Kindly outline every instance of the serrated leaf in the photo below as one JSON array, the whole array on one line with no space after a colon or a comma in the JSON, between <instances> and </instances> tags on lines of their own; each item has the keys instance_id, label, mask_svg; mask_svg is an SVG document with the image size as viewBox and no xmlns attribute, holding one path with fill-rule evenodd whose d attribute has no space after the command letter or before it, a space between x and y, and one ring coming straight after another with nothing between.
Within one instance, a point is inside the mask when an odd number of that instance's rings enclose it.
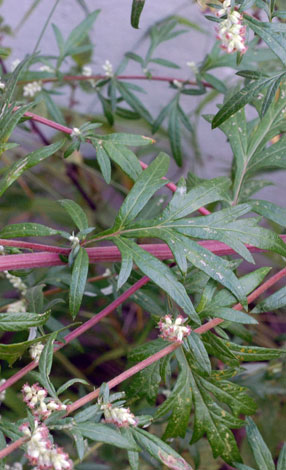
<instances>
[{"instance_id":1,"label":"serrated leaf","mask_svg":"<svg viewBox=\"0 0 286 470\"><path fill-rule=\"evenodd\" d=\"M210 375L211 371L211 365L209 357L203 342L200 336L201 335L199 335L192 331L190 335L188 335L185 341L192 352L193 355L195 360L200 367L203 373Z\"/></svg>"},{"instance_id":2,"label":"serrated leaf","mask_svg":"<svg viewBox=\"0 0 286 470\"><path fill-rule=\"evenodd\" d=\"M192 397L188 375L188 369L183 367L171 393L157 410L154 416L154 420L159 419L171 411L171 415L168 421L167 427L164 433L163 439L165 440L174 437L180 437L184 438L186 433L189 421L192 404Z\"/></svg>"},{"instance_id":3,"label":"serrated leaf","mask_svg":"<svg viewBox=\"0 0 286 470\"><path fill-rule=\"evenodd\" d=\"M131 23L132 27L138 29L139 27L139 22L142 11L144 7L145 1L146 0L133 0L132 4L131 17Z\"/></svg>"},{"instance_id":4,"label":"serrated leaf","mask_svg":"<svg viewBox=\"0 0 286 470\"><path fill-rule=\"evenodd\" d=\"M49 317L51 312L49 311L41 314L25 312L23 313L0 313L0 331L19 331L26 330L32 327L39 326L45 324Z\"/></svg>"},{"instance_id":5,"label":"serrated leaf","mask_svg":"<svg viewBox=\"0 0 286 470\"><path fill-rule=\"evenodd\" d=\"M89 258L86 250L81 246L74 262L72 270L72 276L70 285L69 298L69 304L70 312L73 318L75 318L80 308L86 284L87 277L88 273L89 263Z\"/></svg>"},{"instance_id":6,"label":"serrated leaf","mask_svg":"<svg viewBox=\"0 0 286 470\"><path fill-rule=\"evenodd\" d=\"M59 200L58 203L64 208L71 218L79 230L86 230L89 226L87 217L85 213L81 207L78 204L71 200L67 199L62 199L64 200Z\"/></svg>"},{"instance_id":7,"label":"serrated leaf","mask_svg":"<svg viewBox=\"0 0 286 470\"><path fill-rule=\"evenodd\" d=\"M135 263L142 272L149 277L174 300L195 323L201 323L191 301L188 296L185 289L182 284L178 282L178 281L170 269L163 263L138 246L136 243L131 240L122 237L120 242L125 244L126 248L130 250Z\"/></svg>"},{"instance_id":8,"label":"serrated leaf","mask_svg":"<svg viewBox=\"0 0 286 470\"><path fill-rule=\"evenodd\" d=\"M121 228L130 221L134 219L147 203L156 191L166 184L162 178L168 170L169 162L169 158L165 153L160 153L156 159L150 164L146 170L140 174L133 187L124 201L120 209L115 222L115 225Z\"/></svg>"},{"instance_id":9,"label":"serrated leaf","mask_svg":"<svg viewBox=\"0 0 286 470\"><path fill-rule=\"evenodd\" d=\"M121 448L132 451L137 450L137 448L132 440L131 443L127 438L122 436L121 433L114 429L110 426L106 424L90 422L86 422L82 424L77 424L75 427L75 431L81 433L83 437L89 438L93 441L101 442L115 446Z\"/></svg>"},{"instance_id":10,"label":"serrated leaf","mask_svg":"<svg viewBox=\"0 0 286 470\"><path fill-rule=\"evenodd\" d=\"M132 429L132 433L137 443L153 457L162 463L169 468L175 470L192 470L192 467L178 454L172 448L155 436L142 429L136 427Z\"/></svg>"},{"instance_id":11,"label":"serrated leaf","mask_svg":"<svg viewBox=\"0 0 286 470\"><path fill-rule=\"evenodd\" d=\"M111 141L103 142L102 146L105 151L110 158L133 180L135 181L142 171L140 164L135 154L130 150L123 145L115 144Z\"/></svg>"},{"instance_id":12,"label":"serrated leaf","mask_svg":"<svg viewBox=\"0 0 286 470\"><path fill-rule=\"evenodd\" d=\"M247 439L254 455L255 460L260 470L275 470L275 467L270 450L269 450L264 441L257 427L254 422L251 418L247 418L246 423L246 427Z\"/></svg>"},{"instance_id":13,"label":"serrated leaf","mask_svg":"<svg viewBox=\"0 0 286 470\"><path fill-rule=\"evenodd\" d=\"M0 196L2 196L5 191L27 170L35 166L45 159L49 157L58 151L64 144L64 139L45 147L41 147L41 148L27 155L23 158L17 161L9 167L4 177L0 181Z\"/></svg>"}]
</instances>

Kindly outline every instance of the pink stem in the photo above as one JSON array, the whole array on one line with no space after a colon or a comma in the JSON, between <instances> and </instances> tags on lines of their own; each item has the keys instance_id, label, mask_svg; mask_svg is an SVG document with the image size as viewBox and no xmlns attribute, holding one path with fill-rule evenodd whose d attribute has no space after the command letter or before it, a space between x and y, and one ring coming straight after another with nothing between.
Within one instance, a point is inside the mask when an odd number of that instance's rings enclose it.
<instances>
[{"instance_id":1,"label":"pink stem","mask_svg":"<svg viewBox=\"0 0 286 470\"><path fill-rule=\"evenodd\" d=\"M170 344L160 351L142 361L120 374L116 377L108 382L109 388L113 388L145 368L174 351L181 346L181 342L175 342ZM247 298L249 304L250 303L283 277L286 276L286 267L274 275L250 294ZM97 388L97 389L76 401L71 405L68 406L67 415L84 405L98 397L101 388ZM0 451L0 459L3 458L11 453L25 442L25 438L22 438L9 445L4 449ZM196 333L201 334L213 328L224 321L223 319L215 318L200 327L194 330ZM242 308L241 304L236 304L233 308L240 311ZM0 387L0 392L7 388L6 385L8 381ZM57 347L59 349L64 346L65 343ZM143 277L138 283L143 281ZM148 282L148 278L147 278L145 283ZM16 376L17 372L12 378ZM91 319L88 322L95 319Z\"/></svg>"},{"instance_id":2,"label":"pink stem","mask_svg":"<svg viewBox=\"0 0 286 470\"><path fill-rule=\"evenodd\" d=\"M66 254L70 251L66 248L48 246L47 251L36 253L29 253L12 255L8 255L0 257L0 271L16 269L28 269L40 267L56 266L64 264L58 256L59 253ZM101 262L116 262L121 260L121 254L117 247L113 246L104 246L100 247L87 248L90 263ZM207 249L213 253L220 256L235 255L235 251L222 242L210 240L198 241L199 245ZM172 259L173 255L167 244L143 244L139 246L144 249L159 259L163 260ZM24 247L25 242L14 240L0 240L0 244L8 246L13 246ZM253 253L266 251L251 245L246 245L249 251ZM42 245L34 244L30 244L29 247L35 247L35 249ZM281 239L286 243L286 235L280 235ZM53 251L55 252L48 252L48 250ZM43 249L46 249L45 244Z\"/></svg>"},{"instance_id":3,"label":"pink stem","mask_svg":"<svg viewBox=\"0 0 286 470\"><path fill-rule=\"evenodd\" d=\"M101 320L112 312L122 304L126 300L149 281L148 277L144 276L128 289L121 295L99 313L79 327L64 337L65 342L55 345L55 351L57 351L88 330L95 326ZM32 361L22 369L6 380L6 382L0 386L0 393L15 383L36 367L37 367L38 363L34 361Z\"/></svg>"},{"instance_id":4,"label":"pink stem","mask_svg":"<svg viewBox=\"0 0 286 470\"><path fill-rule=\"evenodd\" d=\"M148 77L144 75L120 75L115 78L119 80L143 80L165 82L171 83L175 80L181 83L190 84L188 85L196 86L197 82L195 81L169 77L155 76ZM104 75L93 75L89 76L81 75L76 76L70 75L65 75L63 78L64 81L77 81L100 80L105 80L109 78ZM52 78L41 79L41 82L46 83L58 81L58 78L50 77ZM214 88L211 84L207 82L202 82L204 86L210 88ZM28 83L31 81L20 81L19 84L24 83Z\"/></svg>"}]
</instances>

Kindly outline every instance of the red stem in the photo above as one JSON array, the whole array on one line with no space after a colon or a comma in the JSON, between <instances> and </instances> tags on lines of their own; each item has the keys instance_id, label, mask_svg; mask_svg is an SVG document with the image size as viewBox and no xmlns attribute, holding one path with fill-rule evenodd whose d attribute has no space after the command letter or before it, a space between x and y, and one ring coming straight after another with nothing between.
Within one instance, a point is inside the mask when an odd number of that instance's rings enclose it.
<instances>
[{"instance_id":1,"label":"red stem","mask_svg":"<svg viewBox=\"0 0 286 470\"><path fill-rule=\"evenodd\" d=\"M147 77L146 75L119 75L114 78L121 80L143 80L165 82L171 83L176 81L190 85L194 86L198 85L196 81L188 80L177 78L168 77L156 76ZM109 78L104 75L92 75L87 77L86 75L80 75L76 76L72 75L67 75L63 76L63 81L77 81L100 80L105 80ZM50 77L52 78L41 79L41 82L46 83L58 81L58 78ZM202 82L204 86L210 88L214 88L211 84L207 82ZM31 82L31 80L27 81L21 81L17 84L22 84Z\"/></svg>"},{"instance_id":2,"label":"red stem","mask_svg":"<svg viewBox=\"0 0 286 470\"><path fill-rule=\"evenodd\" d=\"M0 272L6 270L29 269L33 268L55 266L64 264L57 254L68 254L71 249L65 248L49 246L14 240L0 240L0 244L7 246L16 246L20 248L45 249L45 251L37 253L29 253L12 255L8 255L0 257ZM113 246L105 246L101 247L86 248L89 258L90 263L103 262L116 262L121 260L121 254L117 247ZM235 251L222 242L211 240L198 241L199 245L207 249L213 253L220 256L235 255ZM144 249L159 259L164 260L173 259L173 255L167 244L141 244L140 247ZM263 252L266 250L249 245L245 245L251 253ZM280 235L281 239L286 243L286 235Z\"/></svg>"},{"instance_id":3,"label":"red stem","mask_svg":"<svg viewBox=\"0 0 286 470\"><path fill-rule=\"evenodd\" d=\"M170 344L165 348L151 356L140 362L134 366L120 374L116 377L108 382L109 388L113 388L145 368L174 351L181 346L181 343L177 342ZM274 275L250 294L247 298L249 304L250 303L283 277L286 276L286 267ZM98 397L101 388L97 388L97 389L76 401L71 405L68 406L67 415L84 405ZM223 319L215 318L200 327L194 330L196 333L201 334L213 328L224 321ZM22 438L9 445L4 449L0 451L0 459L8 455L24 443L26 439ZM0 388L0 392L16 381L11 382L7 386L7 382L12 379L17 375L19 380L19 372L9 379ZM241 304L236 304L233 308L236 310L241 310L242 308ZM56 347L59 349L68 343L64 343ZM143 282L143 278L135 284ZM144 283L148 282L148 278L145 278ZM95 319L90 319L87 323L91 321ZM126 295L127 291L122 295ZM135 285L131 287L134 289ZM102 311L99 315L100 315L104 312ZM32 370L33 367L28 370Z\"/></svg>"}]
</instances>

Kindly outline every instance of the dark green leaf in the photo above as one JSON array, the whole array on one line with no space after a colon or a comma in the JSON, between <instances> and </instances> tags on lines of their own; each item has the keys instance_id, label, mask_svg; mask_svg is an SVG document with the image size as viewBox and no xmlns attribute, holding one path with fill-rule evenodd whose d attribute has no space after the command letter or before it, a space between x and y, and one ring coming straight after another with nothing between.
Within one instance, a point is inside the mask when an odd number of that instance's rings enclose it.
<instances>
[{"instance_id":1,"label":"dark green leaf","mask_svg":"<svg viewBox=\"0 0 286 470\"><path fill-rule=\"evenodd\" d=\"M58 201L60 205L64 208L71 218L79 230L84 230L88 228L89 226L86 214L83 210L78 204L71 200L67 199L63 199Z\"/></svg>"},{"instance_id":2,"label":"dark green leaf","mask_svg":"<svg viewBox=\"0 0 286 470\"><path fill-rule=\"evenodd\" d=\"M72 275L69 294L69 304L70 312L74 320L80 308L86 284L87 274L88 276L89 259L88 255L86 251L83 247L80 247L79 251L73 265L72 271Z\"/></svg>"},{"instance_id":3,"label":"dark green leaf","mask_svg":"<svg viewBox=\"0 0 286 470\"><path fill-rule=\"evenodd\" d=\"M130 442L126 437L123 437L119 432L115 430L110 426L106 424L90 422L85 422L82 424L77 424L74 430L80 432L83 436L92 440L93 441L101 442L115 446L121 448L133 451L138 449L131 440Z\"/></svg>"},{"instance_id":4,"label":"dark green leaf","mask_svg":"<svg viewBox=\"0 0 286 470\"><path fill-rule=\"evenodd\" d=\"M246 423L247 423L246 428L247 438L257 464L260 470L275 470L275 466L270 451L266 445L257 427L254 422L251 418L247 418Z\"/></svg>"},{"instance_id":5,"label":"dark green leaf","mask_svg":"<svg viewBox=\"0 0 286 470\"><path fill-rule=\"evenodd\" d=\"M135 181L142 171L140 164L135 154L130 150L123 145L115 144L111 141L103 142L103 148L109 157L133 180Z\"/></svg>"},{"instance_id":6,"label":"dark green leaf","mask_svg":"<svg viewBox=\"0 0 286 470\"><path fill-rule=\"evenodd\" d=\"M43 325L48 319L50 315L50 311L45 312L47 313L42 314L30 313L26 312L22 313L0 313L0 331L20 331L29 329L31 327L35 327Z\"/></svg>"},{"instance_id":7,"label":"dark green leaf","mask_svg":"<svg viewBox=\"0 0 286 470\"><path fill-rule=\"evenodd\" d=\"M144 7L145 1L146 0L133 0L132 4L131 17L131 24L133 27L134 28L138 29L139 27L139 22L142 11Z\"/></svg>"}]
</instances>

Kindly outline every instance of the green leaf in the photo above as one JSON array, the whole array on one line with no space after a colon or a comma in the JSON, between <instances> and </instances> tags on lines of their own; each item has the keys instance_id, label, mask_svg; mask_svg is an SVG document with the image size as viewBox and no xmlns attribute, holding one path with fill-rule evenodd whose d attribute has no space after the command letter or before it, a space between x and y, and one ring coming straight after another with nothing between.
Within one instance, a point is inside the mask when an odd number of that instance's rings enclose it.
<instances>
[{"instance_id":1,"label":"green leaf","mask_svg":"<svg viewBox=\"0 0 286 470\"><path fill-rule=\"evenodd\" d=\"M286 137L282 137L279 141L271 145L267 148L256 152L252 158L249 164L247 169L248 175L253 174L259 171L263 170L268 169L272 170L276 168L280 168L285 169L286 167L285 148L286 150Z\"/></svg>"},{"instance_id":2,"label":"green leaf","mask_svg":"<svg viewBox=\"0 0 286 470\"><path fill-rule=\"evenodd\" d=\"M142 172L136 181L132 189L129 193L121 207L115 222L115 226L119 226L119 230L126 224L134 219L148 202L156 191L167 183L162 178L168 170L169 162L169 158L165 153L160 153L156 159L149 165L147 169Z\"/></svg>"},{"instance_id":3,"label":"green leaf","mask_svg":"<svg viewBox=\"0 0 286 470\"><path fill-rule=\"evenodd\" d=\"M44 225L36 223L21 223L15 224L7 225L0 230L0 237L3 239L7 239L21 237L30 237L45 236L60 235L64 233L68 236L68 233L48 227Z\"/></svg>"},{"instance_id":4,"label":"green leaf","mask_svg":"<svg viewBox=\"0 0 286 470\"><path fill-rule=\"evenodd\" d=\"M117 431L107 424L90 422L85 422L82 424L77 424L75 427L75 431L81 433L83 437L85 437L94 441L101 442L115 446L120 448L129 450L133 451L137 449L136 445L134 445L133 441L129 441L127 438L122 436L120 432Z\"/></svg>"},{"instance_id":5,"label":"green leaf","mask_svg":"<svg viewBox=\"0 0 286 470\"><path fill-rule=\"evenodd\" d=\"M89 258L86 250L81 246L74 262L72 270L72 275L69 294L69 306L71 315L74 320L80 308L85 288L89 265Z\"/></svg>"},{"instance_id":6,"label":"green leaf","mask_svg":"<svg viewBox=\"0 0 286 470\"><path fill-rule=\"evenodd\" d=\"M152 134L156 133L167 116L171 107L173 106L173 101L175 100L171 100L170 104L169 102L165 107L163 107L155 121L153 122L152 129Z\"/></svg>"},{"instance_id":7,"label":"green leaf","mask_svg":"<svg viewBox=\"0 0 286 470\"><path fill-rule=\"evenodd\" d=\"M97 145L95 146L96 150L96 155L99 166L104 179L108 185L109 183L110 185L111 177L111 166L109 157L104 149L101 145Z\"/></svg>"},{"instance_id":8,"label":"green leaf","mask_svg":"<svg viewBox=\"0 0 286 470\"><path fill-rule=\"evenodd\" d=\"M214 308L209 310L207 308L206 313L212 315L210 316L221 318L228 321L240 323L245 324L257 324L258 322L253 318L251 316L237 310L236 310L229 308L224 307L220 307L219 309Z\"/></svg>"},{"instance_id":9,"label":"green leaf","mask_svg":"<svg viewBox=\"0 0 286 470\"><path fill-rule=\"evenodd\" d=\"M198 185L187 193L184 183L179 184L177 189L169 205L163 212L162 219L167 220L171 220L185 217L195 211L199 208L213 202L225 199L229 185L229 181L223 177L220 177L209 180L206 182Z\"/></svg>"},{"instance_id":10,"label":"green leaf","mask_svg":"<svg viewBox=\"0 0 286 470\"><path fill-rule=\"evenodd\" d=\"M64 139L45 147L41 147L41 148L27 155L23 158L17 161L9 167L5 175L0 182L0 196L2 196L5 191L23 174L23 172L35 166L42 161L57 152L64 144Z\"/></svg>"},{"instance_id":11,"label":"green leaf","mask_svg":"<svg viewBox=\"0 0 286 470\"><path fill-rule=\"evenodd\" d=\"M212 128L218 127L225 121L242 108L254 98L259 92L261 90L278 78L278 76L283 76L280 74L272 77L262 78L250 83L238 92L227 101L226 102L215 116L212 122Z\"/></svg>"},{"instance_id":12,"label":"green leaf","mask_svg":"<svg viewBox=\"0 0 286 470\"><path fill-rule=\"evenodd\" d=\"M268 109L270 105L273 101L275 97L277 91L279 87L281 82L285 76L285 74L281 76L280 76L275 80L271 83L267 90L264 101L263 102L261 110L261 115L264 116Z\"/></svg>"},{"instance_id":13,"label":"green leaf","mask_svg":"<svg viewBox=\"0 0 286 470\"><path fill-rule=\"evenodd\" d=\"M59 332L55 332L50 335L40 356L39 365L39 370L42 384L47 390L50 395L55 398L57 397L54 387L51 382L49 376L50 375L53 361L53 355L54 349L53 345L58 333Z\"/></svg>"},{"instance_id":14,"label":"green leaf","mask_svg":"<svg viewBox=\"0 0 286 470\"><path fill-rule=\"evenodd\" d=\"M272 23L267 23L261 22L250 16L244 13L244 20L248 25L268 46L281 61L286 66L286 40L285 35L276 32L275 29L275 25L272 26ZM283 24L283 30L285 34L285 28Z\"/></svg>"},{"instance_id":15,"label":"green leaf","mask_svg":"<svg viewBox=\"0 0 286 470\"><path fill-rule=\"evenodd\" d=\"M284 307L286 304L286 287L283 287L265 299L258 303L251 313L255 313L256 314L264 312L268 312Z\"/></svg>"},{"instance_id":16,"label":"green leaf","mask_svg":"<svg viewBox=\"0 0 286 470\"><path fill-rule=\"evenodd\" d=\"M81 45L82 42L86 37L93 25L97 17L101 10L98 9L89 14L78 26L74 28L68 37L65 43L64 48L64 55L70 54L74 54L75 52L71 50L76 47Z\"/></svg>"},{"instance_id":17,"label":"green leaf","mask_svg":"<svg viewBox=\"0 0 286 470\"><path fill-rule=\"evenodd\" d=\"M275 466L270 451L266 445L257 427L254 422L251 418L247 418L246 423L246 430L248 442L252 450L256 462L259 467L259 470L275 470Z\"/></svg>"},{"instance_id":18,"label":"green leaf","mask_svg":"<svg viewBox=\"0 0 286 470\"><path fill-rule=\"evenodd\" d=\"M277 470L282 470L286 468L286 445L285 442L279 456L277 466Z\"/></svg>"},{"instance_id":19,"label":"green leaf","mask_svg":"<svg viewBox=\"0 0 286 470\"><path fill-rule=\"evenodd\" d=\"M135 181L138 177L142 171L140 164L135 154L130 150L123 145L115 144L111 141L104 141L102 145L103 148L109 157L133 180Z\"/></svg>"},{"instance_id":20,"label":"green leaf","mask_svg":"<svg viewBox=\"0 0 286 470\"><path fill-rule=\"evenodd\" d=\"M123 98L126 102L134 111L138 112L140 116L144 119L150 124L152 124L153 119L150 113L149 112L142 103L130 90L127 84L123 83L122 83L117 80L116 85Z\"/></svg>"},{"instance_id":21,"label":"green leaf","mask_svg":"<svg viewBox=\"0 0 286 470\"><path fill-rule=\"evenodd\" d=\"M195 323L201 323L191 301L188 296L185 289L172 272L165 264L154 257L131 240L121 238L121 243L125 244L127 250L129 249L132 256L139 269L162 289L174 300Z\"/></svg>"},{"instance_id":22,"label":"green leaf","mask_svg":"<svg viewBox=\"0 0 286 470\"><path fill-rule=\"evenodd\" d=\"M117 285L117 289L119 290L125 283L128 279L131 273L133 266L133 259L132 255L129 250L130 249L126 249L126 247L124 243L122 245L120 238L118 239L113 241L120 251L121 255L121 264L120 271L118 276Z\"/></svg>"},{"instance_id":23,"label":"green leaf","mask_svg":"<svg viewBox=\"0 0 286 470\"><path fill-rule=\"evenodd\" d=\"M283 350L275 349L259 347L255 346L244 346L235 344L235 343L224 340L221 340L229 349L230 352L236 356L238 360L246 362L250 361L265 361L270 360L281 357L286 352Z\"/></svg>"},{"instance_id":24,"label":"green leaf","mask_svg":"<svg viewBox=\"0 0 286 470\"><path fill-rule=\"evenodd\" d=\"M97 137L103 142L107 141L116 144L127 146L144 146L149 145L154 143L154 140L152 138L136 134L118 133L113 133L103 136L99 135L95 137Z\"/></svg>"},{"instance_id":25,"label":"green leaf","mask_svg":"<svg viewBox=\"0 0 286 470\"><path fill-rule=\"evenodd\" d=\"M144 7L145 1L146 0L133 0L132 4L131 17L131 23L132 27L138 29L139 27L139 22L142 11Z\"/></svg>"},{"instance_id":26,"label":"green leaf","mask_svg":"<svg viewBox=\"0 0 286 470\"><path fill-rule=\"evenodd\" d=\"M176 452L168 445L155 436L142 429L136 427L131 430L134 437L138 444L145 450L154 458L162 463L169 468L175 470L192 470L192 467Z\"/></svg>"},{"instance_id":27,"label":"green leaf","mask_svg":"<svg viewBox=\"0 0 286 470\"><path fill-rule=\"evenodd\" d=\"M248 204L249 203L252 207L252 210L258 214L259 214L268 219L284 227L286 226L286 209L266 200L249 200ZM1 236L1 231L0 234Z\"/></svg>"},{"instance_id":28,"label":"green leaf","mask_svg":"<svg viewBox=\"0 0 286 470\"><path fill-rule=\"evenodd\" d=\"M194 359L201 369L201 372L210 375L211 371L211 365L209 357L203 342L200 336L201 335L199 335L192 331L190 335L187 336L186 342L191 351L193 355Z\"/></svg>"},{"instance_id":29,"label":"green leaf","mask_svg":"<svg viewBox=\"0 0 286 470\"><path fill-rule=\"evenodd\" d=\"M180 437L184 438L188 427L192 404L192 395L190 387L190 382L188 374L188 368L182 368L181 372L171 393L162 404L158 407L154 416L154 420L159 419L171 411L171 415L168 420L168 424L163 437L164 440L175 437Z\"/></svg>"},{"instance_id":30,"label":"green leaf","mask_svg":"<svg viewBox=\"0 0 286 470\"><path fill-rule=\"evenodd\" d=\"M20 331L29 329L31 327L36 327L45 324L49 317L51 312L49 311L42 314L24 312L26 313L0 313L0 331Z\"/></svg>"},{"instance_id":31,"label":"green leaf","mask_svg":"<svg viewBox=\"0 0 286 470\"><path fill-rule=\"evenodd\" d=\"M157 397L161 380L161 370L164 359L157 361L144 369L137 374L135 376L129 384L126 390L127 396L133 399L136 398L144 398L152 405L153 405ZM160 338L158 338L143 345L133 348L128 355L129 364L134 365L161 350L168 344Z\"/></svg>"},{"instance_id":32,"label":"green leaf","mask_svg":"<svg viewBox=\"0 0 286 470\"><path fill-rule=\"evenodd\" d=\"M64 47L65 49L64 39L60 30L55 24L52 24L52 26L55 36L57 44L59 51L60 56L63 56L64 54Z\"/></svg>"},{"instance_id":33,"label":"green leaf","mask_svg":"<svg viewBox=\"0 0 286 470\"><path fill-rule=\"evenodd\" d=\"M43 312L44 299L43 290L44 286L45 288L45 284L40 284L28 289L25 295L25 299L27 300L28 304L28 310L32 312L41 313Z\"/></svg>"},{"instance_id":34,"label":"green leaf","mask_svg":"<svg viewBox=\"0 0 286 470\"><path fill-rule=\"evenodd\" d=\"M65 126L66 122L62 113L59 106L53 101L50 95L46 92L42 91L42 95L44 98L45 103L49 114L52 120L61 124Z\"/></svg>"},{"instance_id":35,"label":"green leaf","mask_svg":"<svg viewBox=\"0 0 286 470\"><path fill-rule=\"evenodd\" d=\"M161 58L154 58L150 60L150 62L158 64L169 68L180 69L180 66L179 66L175 63L171 61Z\"/></svg>"},{"instance_id":36,"label":"green leaf","mask_svg":"<svg viewBox=\"0 0 286 470\"><path fill-rule=\"evenodd\" d=\"M175 160L179 167L182 165L182 159L181 136L181 132L179 122L178 109L177 104L175 101L169 112L168 128L168 132L172 153Z\"/></svg>"},{"instance_id":37,"label":"green leaf","mask_svg":"<svg viewBox=\"0 0 286 470\"><path fill-rule=\"evenodd\" d=\"M57 395L59 395L61 394L70 387L76 383L79 383L85 385L89 385L89 384L86 380L77 378L74 378L69 380L61 386L59 387L57 391Z\"/></svg>"},{"instance_id":38,"label":"green leaf","mask_svg":"<svg viewBox=\"0 0 286 470\"><path fill-rule=\"evenodd\" d=\"M78 204L71 200L67 199L62 199L64 200L59 200L58 203L64 208L71 218L79 230L86 230L89 226L87 217L85 213L81 207Z\"/></svg>"}]
</instances>

